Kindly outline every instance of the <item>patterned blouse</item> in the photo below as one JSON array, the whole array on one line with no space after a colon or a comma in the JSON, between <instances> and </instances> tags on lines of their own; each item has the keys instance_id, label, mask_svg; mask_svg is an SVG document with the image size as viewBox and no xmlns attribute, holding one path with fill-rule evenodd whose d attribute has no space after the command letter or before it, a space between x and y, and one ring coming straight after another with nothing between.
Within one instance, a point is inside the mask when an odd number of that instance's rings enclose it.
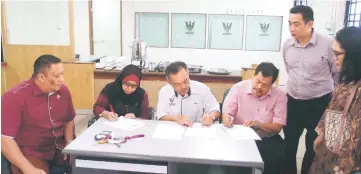
<instances>
[{"instance_id":1,"label":"patterned blouse","mask_svg":"<svg viewBox=\"0 0 361 174\"><path fill-rule=\"evenodd\" d=\"M340 174L345 173L349 173L361 170L361 82L357 83L339 84L336 89L334 93L331 101L327 108L329 110L343 111L344 108L353 90L357 90L354 98L350 106L349 113L351 116L351 124L350 124L352 132L348 139L346 139L338 154L334 153L326 148L325 139L320 146L316 151L316 155L310 172L312 174L333 173ZM325 124L325 113L319 123L316 129L319 134L325 135L326 127L330 127L335 126L330 123L329 125Z\"/></svg>"}]
</instances>

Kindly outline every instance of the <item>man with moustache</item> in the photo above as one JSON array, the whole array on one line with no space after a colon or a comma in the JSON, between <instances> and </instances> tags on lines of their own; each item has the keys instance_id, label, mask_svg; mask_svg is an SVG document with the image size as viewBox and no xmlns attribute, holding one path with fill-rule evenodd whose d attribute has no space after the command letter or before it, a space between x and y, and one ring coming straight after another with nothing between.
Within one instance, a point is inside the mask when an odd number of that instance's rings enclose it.
<instances>
[{"instance_id":1,"label":"man with moustache","mask_svg":"<svg viewBox=\"0 0 361 174\"><path fill-rule=\"evenodd\" d=\"M314 15L312 8L301 5L293 7L290 11L289 20L289 29L292 37L285 41L282 51L286 69L288 74L287 89L288 104L287 105L288 110L287 117L287 126L284 127L285 141L285 149L286 157L284 174L297 174L296 160L296 156L300 137L305 129L307 130L306 139L306 151L303 158L301 173L308 174L310 168L315 154L313 148L313 143L317 135L315 128L323 114L331 98L331 93L333 92L335 83L338 77L338 71L336 67L332 47L332 39L319 34L313 29Z\"/></svg>"},{"instance_id":2,"label":"man with moustache","mask_svg":"<svg viewBox=\"0 0 361 174\"><path fill-rule=\"evenodd\" d=\"M279 71L272 63L264 62L259 64L255 71L255 75L252 79L239 82L232 87L227 96L223 104L223 124L227 127L232 127L233 124L238 124L253 128L263 140L256 141L256 143L264 163L264 174L280 174L282 169L282 165L284 161L284 143L279 133L284 125L286 125L287 99L286 94L279 88L273 84L278 77Z\"/></svg>"},{"instance_id":3,"label":"man with moustache","mask_svg":"<svg viewBox=\"0 0 361 174\"><path fill-rule=\"evenodd\" d=\"M71 95L69 89L63 84L64 80L64 69L60 59L51 55L42 55L34 62L34 71L32 77L28 80L22 82L6 92L2 97L1 106L1 135L2 154L10 161L13 174L44 174L49 173L50 164L63 165L67 168L67 173L71 172L69 163L70 157L60 154L63 148L74 139L74 123L75 111L73 107Z\"/></svg>"}]
</instances>

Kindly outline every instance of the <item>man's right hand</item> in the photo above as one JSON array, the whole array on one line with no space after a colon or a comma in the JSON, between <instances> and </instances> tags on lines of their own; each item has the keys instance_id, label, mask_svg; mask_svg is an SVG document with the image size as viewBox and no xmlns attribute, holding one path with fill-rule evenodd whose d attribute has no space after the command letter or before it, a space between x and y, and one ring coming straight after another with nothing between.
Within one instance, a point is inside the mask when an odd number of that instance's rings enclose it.
<instances>
[{"instance_id":1,"label":"man's right hand","mask_svg":"<svg viewBox=\"0 0 361 174\"><path fill-rule=\"evenodd\" d=\"M181 125L186 126L192 126L193 122L186 116L182 115L180 115L176 117L176 122Z\"/></svg>"},{"instance_id":2,"label":"man's right hand","mask_svg":"<svg viewBox=\"0 0 361 174\"><path fill-rule=\"evenodd\" d=\"M116 121L118 119L118 115L116 113L107 111L104 110L101 115L103 116L101 117L103 117L110 121Z\"/></svg>"},{"instance_id":3,"label":"man's right hand","mask_svg":"<svg viewBox=\"0 0 361 174\"><path fill-rule=\"evenodd\" d=\"M223 114L223 118L222 119L224 126L228 127L232 127L233 125L234 119L235 118L227 114Z\"/></svg>"},{"instance_id":4,"label":"man's right hand","mask_svg":"<svg viewBox=\"0 0 361 174\"><path fill-rule=\"evenodd\" d=\"M23 171L24 174L45 174L47 173L43 170L35 167L32 167L31 169Z\"/></svg>"}]
</instances>

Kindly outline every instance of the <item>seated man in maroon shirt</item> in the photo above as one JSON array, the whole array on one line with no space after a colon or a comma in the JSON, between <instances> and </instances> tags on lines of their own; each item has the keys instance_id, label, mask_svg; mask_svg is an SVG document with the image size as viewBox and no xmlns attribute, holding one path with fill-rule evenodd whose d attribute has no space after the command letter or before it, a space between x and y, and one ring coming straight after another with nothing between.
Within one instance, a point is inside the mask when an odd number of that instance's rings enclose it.
<instances>
[{"instance_id":1,"label":"seated man in maroon shirt","mask_svg":"<svg viewBox=\"0 0 361 174\"><path fill-rule=\"evenodd\" d=\"M6 92L2 97L1 108L1 134L1 143L2 147L1 150L4 155L11 163L11 169L14 174L20 173L31 174L42 174L49 173L49 168L50 164L63 165L70 169L68 161L70 160L67 156L61 154L61 150L74 139L74 122L75 112L73 107L71 95L68 88L64 84L63 66L60 59L51 55L42 55L34 62L34 72L32 78L22 82Z\"/></svg>"}]
</instances>

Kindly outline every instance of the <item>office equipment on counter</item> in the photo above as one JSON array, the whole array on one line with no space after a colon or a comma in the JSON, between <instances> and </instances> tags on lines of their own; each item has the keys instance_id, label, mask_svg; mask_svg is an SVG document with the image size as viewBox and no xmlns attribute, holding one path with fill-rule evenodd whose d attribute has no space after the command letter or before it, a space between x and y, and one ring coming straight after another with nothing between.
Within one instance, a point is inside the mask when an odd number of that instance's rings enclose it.
<instances>
[{"instance_id":1,"label":"office equipment on counter","mask_svg":"<svg viewBox=\"0 0 361 174\"><path fill-rule=\"evenodd\" d=\"M148 62L147 65L147 69L145 69L149 72L156 72L157 70L157 63L155 62Z\"/></svg>"},{"instance_id":2,"label":"office equipment on counter","mask_svg":"<svg viewBox=\"0 0 361 174\"><path fill-rule=\"evenodd\" d=\"M147 53L146 48L147 50L146 42L143 41L138 38L134 40L132 46L131 45L132 51L131 64L134 61L140 61L140 63L139 67L142 69L144 69L146 64Z\"/></svg>"},{"instance_id":3,"label":"office equipment on counter","mask_svg":"<svg viewBox=\"0 0 361 174\"><path fill-rule=\"evenodd\" d=\"M229 75L230 73L227 69L221 68L212 68L208 70L207 71L208 74L219 75Z\"/></svg>"},{"instance_id":4,"label":"office equipment on counter","mask_svg":"<svg viewBox=\"0 0 361 174\"><path fill-rule=\"evenodd\" d=\"M88 55L78 54L79 63L80 62L95 62L101 59L107 57L104 55Z\"/></svg>"},{"instance_id":5,"label":"office equipment on counter","mask_svg":"<svg viewBox=\"0 0 361 174\"><path fill-rule=\"evenodd\" d=\"M105 65L104 63L96 63L96 69L102 69L106 66Z\"/></svg>"},{"instance_id":6,"label":"office equipment on counter","mask_svg":"<svg viewBox=\"0 0 361 174\"><path fill-rule=\"evenodd\" d=\"M188 67L188 71L191 73L201 73L202 71L202 66L200 65L189 64Z\"/></svg>"},{"instance_id":7,"label":"office equipment on counter","mask_svg":"<svg viewBox=\"0 0 361 174\"><path fill-rule=\"evenodd\" d=\"M159 62L157 65L157 68L156 68L158 72L164 72L166 68L170 63L171 65L171 62L161 62L163 61Z\"/></svg>"}]
</instances>

